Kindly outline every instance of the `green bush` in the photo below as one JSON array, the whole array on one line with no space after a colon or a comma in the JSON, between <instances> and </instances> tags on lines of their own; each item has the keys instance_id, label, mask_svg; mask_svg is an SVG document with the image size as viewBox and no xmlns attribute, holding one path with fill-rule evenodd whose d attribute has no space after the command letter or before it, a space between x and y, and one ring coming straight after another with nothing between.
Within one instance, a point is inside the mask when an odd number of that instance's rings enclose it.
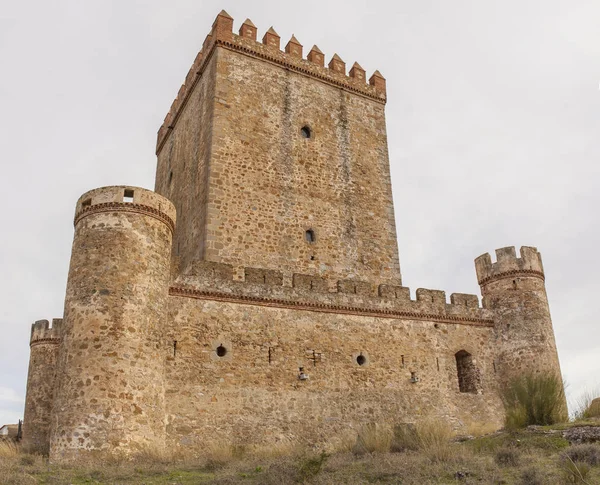
<instances>
[{"instance_id":1,"label":"green bush","mask_svg":"<svg viewBox=\"0 0 600 485\"><path fill-rule=\"evenodd\" d=\"M566 421L567 416L563 383L559 377L553 374L541 374L527 373L510 381L501 391L506 413L505 426L510 429L522 428L531 425L549 425Z\"/></svg>"}]
</instances>

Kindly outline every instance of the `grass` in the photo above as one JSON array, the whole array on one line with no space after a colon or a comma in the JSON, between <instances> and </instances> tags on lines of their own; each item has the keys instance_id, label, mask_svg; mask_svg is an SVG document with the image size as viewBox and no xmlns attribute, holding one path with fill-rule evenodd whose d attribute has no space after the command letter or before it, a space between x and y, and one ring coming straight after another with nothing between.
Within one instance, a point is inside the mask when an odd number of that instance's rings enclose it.
<instances>
[{"instance_id":1,"label":"grass","mask_svg":"<svg viewBox=\"0 0 600 485\"><path fill-rule=\"evenodd\" d=\"M41 456L24 454L14 445L0 444L0 483L8 485L46 484L51 485L115 484L126 485L258 484L262 485L313 484L366 484L381 483L410 485L423 484L476 484L557 485L567 483L600 484L600 444L570 446L552 427L499 432L456 443L449 427L443 421L425 420L416 424L391 427L368 426L361 430L363 440L372 451L357 452L345 444L338 450L327 452L307 447L285 445L271 449L220 445L206 450L205 456L198 458L168 455L163 450L145 452L132 461L118 460L103 464L93 463L66 466L50 464ZM356 432L353 439L359 440Z\"/></svg>"},{"instance_id":2,"label":"grass","mask_svg":"<svg viewBox=\"0 0 600 485\"><path fill-rule=\"evenodd\" d=\"M510 429L523 428L530 425L551 425L569 420L565 404L564 384L559 376L551 374L544 374L526 373L509 382L502 390L502 397L506 413L505 426Z\"/></svg>"}]
</instances>

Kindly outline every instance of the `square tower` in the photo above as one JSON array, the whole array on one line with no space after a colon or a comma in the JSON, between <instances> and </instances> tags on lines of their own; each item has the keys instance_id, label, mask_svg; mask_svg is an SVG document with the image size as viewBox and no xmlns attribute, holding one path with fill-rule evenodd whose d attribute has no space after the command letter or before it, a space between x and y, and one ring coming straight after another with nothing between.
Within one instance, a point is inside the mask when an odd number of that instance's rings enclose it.
<instances>
[{"instance_id":1,"label":"square tower","mask_svg":"<svg viewBox=\"0 0 600 485\"><path fill-rule=\"evenodd\" d=\"M265 33L262 43L257 41L256 27L248 20L242 24L239 35L233 34L233 19L224 11L218 15L158 135L157 152L158 159L155 190L176 205L178 221L172 254L179 259L182 271L197 259L246 267L258 267L292 273L316 274L334 279L349 278L374 282L401 284L390 176L385 121L385 80L377 71L367 83L364 71L356 62L347 76L345 62L335 54L326 68L323 54L315 45L303 60L303 47L294 36L282 51L278 33L272 28Z\"/></svg>"}]
</instances>

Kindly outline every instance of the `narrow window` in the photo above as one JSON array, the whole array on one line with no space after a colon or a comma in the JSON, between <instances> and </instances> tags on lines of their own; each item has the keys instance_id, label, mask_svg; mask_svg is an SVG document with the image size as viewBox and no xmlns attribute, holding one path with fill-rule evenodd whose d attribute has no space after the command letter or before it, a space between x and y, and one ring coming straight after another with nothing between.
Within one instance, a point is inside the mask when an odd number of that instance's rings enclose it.
<instances>
[{"instance_id":1,"label":"narrow window","mask_svg":"<svg viewBox=\"0 0 600 485\"><path fill-rule=\"evenodd\" d=\"M87 199L82 202L82 206L83 208L91 206L91 199Z\"/></svg>"},{"instance_id":2,"label":"narrow window","mask_svg":"<svg viewBox=\"0 0 600 485\"><path fill-rule=\"evenodd\" d=\"M168 182L170 186L171 185L173 178L173 173L171 170L169 174L169 178Z\"/></svg>"},{"instance_id":3,"label":"narrow window","mask_svg":"<svg viewBox=\"0 0 600 485\"><path fill-rule=\"evenodd\" d=\"M308 126L303 126L301 129L301 134L303 138L307 139L311 138L312 135L311 130Z\"/></svg>"},{"instance_id":4,"label":"narrow window","mask_svg":"<svg viewBox=\"0 0 600 485\"><path fill-rule=\"evenodd\" d=\"M132 203L134 198L134 190L130 189L125 189L124 191L123 202L130 203Z\"/></svg>"},{"instance_id":5,"label":"narrow window","mask_svg":"<svg viewBox=\"0 0 600 485\"><path fill-rule=\"evenodd\" d=\"M473 361L472 355L464 350L461 350L455 354L459 387L460 392L465 393L477 393L479 386L479 373Z\"/></svg>"},{"instance_id":6,"label":"narrow window","mask_svg":"<svg viewBox=\"0 0 600 485\"><path fill-rule=\"evenodd\" d=\"M307 231L306 229L305 235L306 241L310 243L314 243L316 241L316 237L314 232L312 229L308 229Z\"/></svg>"}]
</instances>

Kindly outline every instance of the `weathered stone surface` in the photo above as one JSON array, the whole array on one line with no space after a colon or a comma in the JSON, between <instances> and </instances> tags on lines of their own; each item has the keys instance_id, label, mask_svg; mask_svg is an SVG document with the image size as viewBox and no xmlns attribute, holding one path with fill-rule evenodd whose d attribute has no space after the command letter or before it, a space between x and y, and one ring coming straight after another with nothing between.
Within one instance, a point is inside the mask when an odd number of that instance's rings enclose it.
<instances>
[{"instance_id":1,"label":"weathered stone surface","mask_svg":"<svg viewBox=\"0 0 600 485\"><path fill-rule=\"evenodd\" d=\"M57 460L71 461L90 453L128 453L167 446L199 454L211 443L271 445L283 441L331 446L364 427L399 432L419 419L440 418L464 434L472 423L502 424L503 412L498 386L526 370L560 372L545 289L541 257L535 248L498 249L496 264L488 254L477 259L476 267L483 297L454 293L419 288L414 299L401 281L391 191L384 112L386 80L376 71L367 85L365 71L355 62L348 77L339 55L325 68L324 55L315 45L304 60L300 44L293 37L285 53L280 50L280 38L272 28L260 44L254 24L247 20L235 36L232 17L221 11L158 133L156 192L128 186L105 187L87 192L77 202L73 248L62 325L33 324L24 439Z\"/></svg>"},{"instance_id":2,"label":"weathered stone surface","mask_svg":"<svg viewBox=\"0 0 600 485\"><path fill-rule=\"evenodd\" d=\"M568 429L564 431L563 436L571 443L575 444L600 442L600 426L586 426L584 427L573 427Z\"/></svg>"}]
</instances>

